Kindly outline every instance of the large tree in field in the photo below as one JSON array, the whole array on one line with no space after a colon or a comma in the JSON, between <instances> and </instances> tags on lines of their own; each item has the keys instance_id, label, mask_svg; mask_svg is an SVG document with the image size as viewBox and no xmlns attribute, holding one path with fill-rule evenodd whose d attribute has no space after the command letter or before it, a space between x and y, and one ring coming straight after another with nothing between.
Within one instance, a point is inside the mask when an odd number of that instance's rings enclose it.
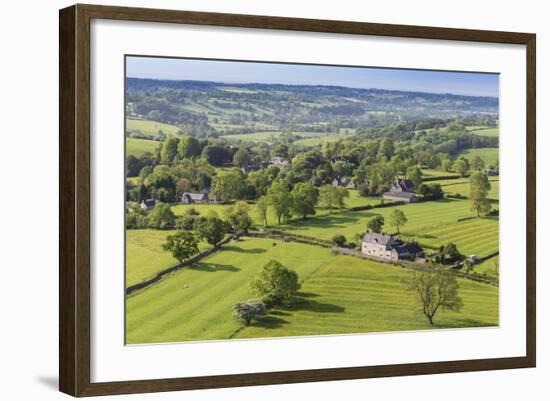
<instances>
[{"instance_id":1,"label":"large tree in field","mask_svg":"<svg viewBox=\"0 0 550 401\"><path fill-rule=\"evenodd\" d=\"M218 200L225 201L239 199L243 199L246 189L246 176L240 169L232 169L230 170L220 171L212 180L212 192Z\"/></svg>"},{"instance_id":2,"label":"large tree in field","mask_svg":"<svg viewBox=\"0 0 550 401\"><path fill-rule=\"evenodd\" d=\"M414 272L412 278L408 283L408 289L415 292L418 305L422 312L427 318L432 326L434 318L439 309L445 309L457 312L461 310L463 304L458 292L459 286L457 280L453 274L438 268L431 268Z\"/></svg>"},{"instance_id":3,"label":"large tree in field","mask_svg":"<svg viewBox=\"0 0 550 401\"><path fill-rule=\"evenodd\" d=\"M199 252L198 245L199 241L197 237L194 233L187 231L179 231L175 234L171 235L167 237L166 241L163 245L163 249L171 252L174 258L178 260L181 263L192 256Z\"/></svg>"},{"instance_id":4,"label":"large tree in field","mask_svg":"<svg viewBox=\"0 0 550 401\"><path fill-rule=\"evenodd\" d=\"M488 198L487 200L488 193L491 187L487 174L477 171L472 174L469 179L470 187L470 198L472 202L472 210L476 211L478 217L483 213L489 212L491 207Z\"/></svg>"},{"instance_id":5,"label":"large tree in field","mask_svg":"<svg viewBox=\"0 0 550 401\"><path fill-rule=\"evenodd\" d=\"M291 215L291 207L292 205L290 193L287 183L283 181L279 180L273 182L267 192L268 199L278 220L279 225L282 221L286 221Z\"/></svg>"},{"instance_id":6,"label":"large tree in field","mask_svg":"<svg viewBox=\"0 0 550 401\"><path fill-rule=\"evenodd\" d=\"M265 196L261 196L256 203L256 208L258 215L263 222L264 222L264 226L267 227L268 226L268 222L267 218L269 205L269 199Z\"/></svg>"},{"instance_id":7,"label":"large tree in field","mask_svg":"<svg viewBox=\"0 0 550 401\"><path fill-rule=\"evenodd\" d=\"M463 157L462 157L458 159L453 163L453 170L458 173L463 177L466 177L470 169L470 167L469 163L467 159Z\"/></svg>"},{"instance_id":8,"label":"large tree in field","mask_svg":"<svg viewBox=\"0 0 550 401\"><path fill-rule=\"evenodd\" d=\"M161 229L166 229L174 227L175 221L175 216L171 209L169 205L159 202L158 202L152 210L148 213L147 218L148 227L152 228Z\"/></svg>"},{"instance_id":9,"label":"large tree in field","mask_svg":"<svg viewBox=\"0 0 550 401\"><path fill-rule=\"evenodd\" d=\"M384 223L384 217L383 217L379 215L372 218L367 222L367 229L371 231L376 233L380 233L382 231Z\"/></svg>"},{"instance_id":10,"label":"large tree in field","mask_svg":"<svg viewBox=\"0 0 550 401\"><path fill-rule=\"evenodd\" d=\"M223 221L219 218L215 216L209 216L202 219L197 219L197 223L195 224L195 228L200 238L206 240L210 244L214 246L218 244L224 237L224 231L225 225Z\"/></svg>"},{"instance_id":11,"label":"large tree in field","mask_svg":"<svg viewBox=\"0 0 550 401\"><path fill-rule=\"evenodd\" d=\"M480 156L476 156L472 159L471 163L471 167L473 170L480 171L484 169L485 165L485 164L483 160Z\"/></svg>"},{"instance_id":12,"label":"large tree in field","mask_svg":"<svg viewBox=\"0 0 550 401\"><path fill-rule=\"evenodd\" d=\"M248 300L250 301L236 303L233 309L234 313L234 317L238 320L242 322L248 327L252 321L265 316L267 312L266 306L263 302L256 300Z\"/></svg>"},{"instance_id":13,"label":"large tree in field","mask_svg":"<svg viewBox=\"0 0 550 401\"><path fill-rule=\"evenodd\" d=\"M400 232L400 228L408 222L408 220L405 215L401 210L397 209L396 209L392 211L388 217L388 221L390 225L396 228L398 235Z\"/></svg>"},{"instance_id":14,"label":"large tree in field","mask_svg":"<svg viewBox=\"0 0 550 401\"><path fill-rule=\"evenodd\" d=\"M225 211L226 216L234 231L242 233L246 233L253 223L251 218L249 214L249 205L243 201L239 201L227 208Z\"/></svg>"},{"instance_id":15,"label":"large tree in field","mask_svg":"<svg viewBox=\"0 0 550 401\"><path fill-rule=\"evenodd\" d=\"M336 191L336 187L332 185L328 184L320 187L319 192L319 202L322 207L329 209L329 213L332 214L332 209L337 206Z\"/></svg>"},{"instance_id":16,"label":"large tree in field","mask_svg":"<svg viewBox=\"0 0 550 401\"><path fill-rule=\"evenodd\" d=\"M336 190L336 194L335 192L336 198L336 206L339 208L340 212L344 209L346 205L345 201L350 195L348 190L344 188L335 188Z\"/></svg>"},{"instance_id":17,"label":"large tree in field","mask_svg":"<svg viewBox=\"0 0 550 401\"><path fill-rule=\"evenodd\" d=\"M291 195L292 209L294 212L302 217L302 219L306 219L308 214L312 215L315 214L315 207L317 203L318 199L318 192L317 188L313 185L309 183L299 183L294 186L291 192L290 197Z\"/></svg>"},{"instance_id":18,"label":"large tree in field","mask_svg":"<svg viewBox=\"0 0 550 401\"><path fill-rule=\"evenodd\" d=\"M296 294L300 287L298 276L296 272L284 266L279 261L271 260L263 267L261 271L250 283L251 288L262 297L265 302L271 305L275 305L284 302L288 303L292 302Z\"/></svg>"}]
</instances>

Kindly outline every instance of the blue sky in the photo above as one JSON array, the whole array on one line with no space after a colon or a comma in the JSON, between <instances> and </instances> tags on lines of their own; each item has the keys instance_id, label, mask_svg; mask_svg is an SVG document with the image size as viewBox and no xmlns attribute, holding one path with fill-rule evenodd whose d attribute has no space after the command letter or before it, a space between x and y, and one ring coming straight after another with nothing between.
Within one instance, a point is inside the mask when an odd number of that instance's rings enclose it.
<instances>
[{"instance_id":1,"label":"blue sky","mask_svg":"<svg viewBox=\"0 0 550 401\"><path fill-rule=\"evenodd\" d=\"M451 72L392 69L388 68L348 67L265 63L260 62L216 61L208 60L144 57L128 56L127 61L127 77L175 80L198 80L231 83L258 83L344 86L358 88L371 88L438 93L449 93L463 95L499 97L499 74Z\"/></svg>"}]
</instances>

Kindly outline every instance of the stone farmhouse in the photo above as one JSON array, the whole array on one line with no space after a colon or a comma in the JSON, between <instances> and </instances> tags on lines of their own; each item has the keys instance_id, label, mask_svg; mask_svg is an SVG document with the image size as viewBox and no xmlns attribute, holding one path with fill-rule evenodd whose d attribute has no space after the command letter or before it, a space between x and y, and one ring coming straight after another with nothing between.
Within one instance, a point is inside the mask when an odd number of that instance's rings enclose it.
<instances>
[{"instance_id":1,"label":"stone farmhouse","mask_svg":"<svg viewBox=\"0 0 550 401\"><path fill-rule=\"evenodd\" d=\"M415 242L407 243L388 235L376 233L366 233L363 238L362 242L361 253L366 256L370 256L394 261L405 260L414 260L418 258L424 258L424 253L422 248L419 243Z\"/></svg>"},{"instance_id":2,"label":"stone farmhouse","mask_svg":"<svg viewBox=\"0 0 550 401\"><path fill-rule=\"evenodd\" d=\"M414 191L414 185L411 180L405 179L396 179L393 183L389 191L382 194L382 198L386 200L399 201L410 203L418 202L418 199Z\"/></svg>"},{"instance_id":3,"label":"stone farmhouse","mask_svg":"<svg viewBox=\"0 0 550 401\"><path fill-rule=\"evenodd\" d=\"M214 202L216 200L210 197L209 196L209 191L207 190L202 190L201 192L197 193L188 192L184 192L182 195L181 202L184 204L208 203Z\"/></svg>"}]
</instances>

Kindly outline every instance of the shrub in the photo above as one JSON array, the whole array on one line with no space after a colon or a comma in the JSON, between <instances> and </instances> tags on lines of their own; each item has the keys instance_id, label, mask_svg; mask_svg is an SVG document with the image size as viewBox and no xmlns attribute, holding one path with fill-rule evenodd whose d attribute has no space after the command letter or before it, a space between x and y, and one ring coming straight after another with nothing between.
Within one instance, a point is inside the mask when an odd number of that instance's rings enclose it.
<instances>
[{"instance_id":1,"label":"shrub","mask_svg":"<svg viewBox=\"0 0 550 401\"><path fill-rule=\"evenodd\" d=\"M336 245L341 247L345 246L346 242L346 237L343 235L335 235L334 237L333 235L332 242Z\"/></svg>"}]
</instances>

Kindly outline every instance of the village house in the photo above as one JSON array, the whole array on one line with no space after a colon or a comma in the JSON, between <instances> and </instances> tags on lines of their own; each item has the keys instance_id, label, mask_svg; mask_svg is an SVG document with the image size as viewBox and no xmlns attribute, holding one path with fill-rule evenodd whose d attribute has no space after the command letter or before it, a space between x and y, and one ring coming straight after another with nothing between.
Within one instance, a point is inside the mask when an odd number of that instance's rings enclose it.
<instances>
[{"instance_id":1,"label":"village house","mask_svg":"<svg viewBox=\"0 0 550 401\"><path fill-rule=\"evenodd\" d=\"M412 181L407 179L398 179L393 182L389 192L383 193L382 198L386 200L400 201L408 203L413 203L419 201L414 192L414 185Z\"/></svg>"},{"instance_id":2,"label":"village house","mask_svg":"<svg viewBox=\"0 0 550 401\"><path fill-rule=\"evenodd\" d=\"M209 203L214 201L216 201L209 196L209 191L205 189L198 193L186 192L185 191L182 195L181 202L185 204L204 203Z\"/></svg>"},{"instance_id":3,"label":"village house","mask_svg":"<svg viewBox=\"0 0 550 401\"><path fill-rule=\"evenodd\" d=\"M156 204L156 203L155 199L148 199L146 200L142 200L140 206L144 211L148 211L154 208Z\"/></svg>"},{"instance_id":4,"label":"village house","mask_svg":"<svg viewBox=\"0 0 550 401\"><path fill-rule=\"evenodd\" d=\"M337 177L332 180L332 184L333 186L345 188L350 189L355 189L356 187L355 183L354 183L350 177Z\"/></svg>"},{"instance_id":5,"label":"village house","mask_svg":"<svg viewBox=\"0 0 550 401\"><path fill-rule=\"evenodd\" d=\"M289 165L289 161L279 156L274 156L276 157L273 157L269 165L272 166L276 166L281 168Z\"/></svg>"},{"instance_id":6,"label":"village house","mask_svg":"<svg viewBox=\"0 0 550 401\"><path fill-rule=\"evenodd\" d=\"M366 233L363 238L362 243L361 252L363 255L386 259L393 261L406 260L414 260L418 258L424 258L424 254L422 248L419 243L415 242L407 243L388 235L376 233Z\"/></svg>"}]
</instances>

